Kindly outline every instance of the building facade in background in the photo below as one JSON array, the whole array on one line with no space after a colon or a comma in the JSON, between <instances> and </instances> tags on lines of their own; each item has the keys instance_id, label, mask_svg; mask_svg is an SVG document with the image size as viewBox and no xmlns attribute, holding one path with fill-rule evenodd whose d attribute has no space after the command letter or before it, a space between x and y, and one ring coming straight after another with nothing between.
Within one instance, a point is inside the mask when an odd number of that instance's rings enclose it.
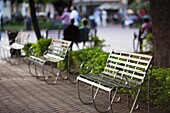
<instances>
[{"instance_id":1,"label":"building facade in background","mask_svg":"<svg viewBox=\"0 0 170 113\"><path fill-rule=\"evenodd\" d=\"M73 5L74 5L79 9L83 16L84 15L90 15L88 14L92 12L96 9L95 8L100 6L101 5L106 3L111 4L116 4L114 5L120 4L127 5L128 0L73 0ZM116 8L118 9L114 9L117 10L121 7ZM107 10L109 10L108 8Z\"/></svg>"},{"instance_id":2,"label":"building facade in background","mask_svg":"<svg viewBox=\"0 0 170 113\"><path fill-rule=\"evenodd\" d=\"M114 15L117 14L121 14L126 13L128 0L73 0L73 5L75 5L79 11L82 17L89 17L89 15L93 15L94 12L97 8L101 10L106 10L107 12L107 18L108 16L107 20L108 22L112 22L113 20Z\"/></svg>"}]
</instances>

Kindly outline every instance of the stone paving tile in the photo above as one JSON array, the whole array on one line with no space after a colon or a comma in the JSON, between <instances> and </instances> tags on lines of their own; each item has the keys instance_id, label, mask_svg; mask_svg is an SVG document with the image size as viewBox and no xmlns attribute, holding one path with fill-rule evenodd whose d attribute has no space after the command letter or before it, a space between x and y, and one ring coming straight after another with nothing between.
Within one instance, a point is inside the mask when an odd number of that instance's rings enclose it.
<instances>
[{"instance_id":1,"label":"stone paving tile","mask_svg":"<svg viewBox=\"0 0 170 113\"><path fill-rule=\"evenodd\" d=\"M58 80L56 85L47 85L45 82L35 78L30 75L28 69L27 65L24 63L17 66L12 66L11 64L1 61L0 62L0 113L97 113L93 105L83 105L78 98L78 97L75 84L71 84L69 81L60 79ZM128 113L128 109L125 102L123 100L122 102L113 104L114 109L114 113ZM146 111L146 106L142 106L140 110L134 113L145 113ZM100 103L105 102L106 98L104 95L101 95L99 102ZM82 92L83 95L87 92ZM151 112L155 113L154 111Z\"/></svg>"}]
</instances>

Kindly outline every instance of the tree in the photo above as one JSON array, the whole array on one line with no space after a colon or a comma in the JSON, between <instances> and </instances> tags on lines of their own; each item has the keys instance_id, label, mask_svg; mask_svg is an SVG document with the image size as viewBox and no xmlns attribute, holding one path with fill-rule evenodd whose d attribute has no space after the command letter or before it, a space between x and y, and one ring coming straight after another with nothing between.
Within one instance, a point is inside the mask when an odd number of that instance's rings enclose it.
<instances>
[{"instance_id":1,"label":"tree","mask_svg":"<svg viewBox=\"0 0 170 113\"><path fill-rule=\"evenodd\" d=\"M36 16L35 1L37 3L38 2L45 3L50 2L55 3L62 2L64 4L65 3L69 3L67 4L71 3L71 0L63 0L65 1L61 0L28 0L29 2L31 16L33 25L35 31L35 35L36 34L38 41L41 37L42 39L39 27Z\"/></svg>"},{"instance_id":2,"label":"tree","mask_svg":"<svg viewBox=\"0 0 170 113\"><path fill-rule=\"evenodd\" d=\"M152 20L153 28L153 43L154 61L154 65L165 68L170 67L170 12L169 14L170 8L170 0L149 0L150 2L150 8Z\"/></svg>"},{"instance_id":3,"label":"tree","mask_svg":"<svg viewBox=\"0 0 170 113\"><path fill-rule=\"evenodd\" d=\"M42 39L39 27L37 20L36 15L35 3L34 0L29 0L29 2L31 17L32 21L35 32L35 33L36 34L38 41L41 37Z\"/></svg>"}]
</instances>

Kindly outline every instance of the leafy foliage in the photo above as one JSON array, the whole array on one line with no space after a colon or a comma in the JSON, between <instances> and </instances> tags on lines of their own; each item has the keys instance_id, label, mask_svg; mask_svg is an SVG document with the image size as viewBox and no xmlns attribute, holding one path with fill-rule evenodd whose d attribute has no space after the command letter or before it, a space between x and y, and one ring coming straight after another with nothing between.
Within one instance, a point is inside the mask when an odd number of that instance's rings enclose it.
<instances>
[{"instance_id":1,"label":"leafy foliage","mask_svg":"<svg viewBox=\"0 0 170 113\"><path fill-rule=\"evenodd\" d=\"M24 53L26 53L27 58L29 56L29 52L31 52L30 49L34 44L35 43L27 42L29 43L25 44L23 49Z\"/></svg>"},{"instance_id":2,"label":"leafy foliage","mask_svg":"<svg viewBox=\"0 0 170 113\"><path fill-rule=\"evenodd\" d=\"M71 71L73 69L77 72L74 72L78 74L81 73L88 73L86 69L84 68L81 71L80 69L80 65L83 63L85 63L84 67L88 68L90 68L90 70L93 70L93 73L99 73L103 71L106 61L108 57L109 53L102 51L99 47L97 48L88 48L75 51L71 51L70 54L70 67ZM63 61L62 64L60 64L61 67L60 68L64 71L66 71L67 67L67 63L68 61L67 59Z\"/></svg>"},{"instance_id":3,"label":"leafy foliage","mask_svg":"<svg viewBox=\"0 0 170 113\"><path fill-rule=\"evenodd\" d=\"M151 33L149 34L148 34L144 40L144 42L142 46L148 51L152 51L153 43L153 34Z\"/></svg>"},{"instance_id":4,"label":"leafy foliage","mask_svg":"<svg viewBox=\"0 0 170 113\"><path fill-rule=\"evenodd\" d=\"M151 88L150 92L151 91L150 95L151 99L151 103L152 105L160 108L166 111L170 112L170 103L169 105L170 99L170 68L157 68L153 69L153 72L151 78Z\"/></svg>"},{"instance_id":5,"label":"leafy foliage","mask_svg":"<svg viewBox=\"0 0 170 113\"><path fill-rule=\"evenodd\" d=\"M77 51L75 51L71 52L71 61L75 63L78 67L79 66L84 62L86 62L85 65L85 67L90 67L93 71L93 73L99 73L103 71L105 64L109 54L103 51L99 48L86 48L88 49L84 49ZM81 72L85 70L80 70L80 73L83 73Z\"/></svg>"},{"instance_id":6,"label":"leafy foliage","mask_svg":"<svg viewBox=\"0 0 170 113\"><path fill-rule=\"evenodd\" d=\"M130 8L131 8L136 12L141 9L146 9L148 12L150 9L150 5L148 0L138 0L138 2L135 0L130 4Z\"/></svg>"},{"instance_id":7,"label":"leafy foliage","mask_svg":"<svg viewBox=\"0 0 170 113\"><path fill-rule=\"evenodd\" d=\"M28 50L31 50L29 51L30 53L34 53L34 55L38 56L42 56L45 51L49 49L48 48L52 40L51 38L45 39L47 38L42 38L38 40L37 40L36 44L30 43L30 42L24 45L24 49L23 50L25 51L26 55L28 55Z\"/></svg>"},{"instance_id":8,"label":"leafy foliage","mask_svg":"<svg viewBox=\"0 0 170 113\"><path fill-rule=\"evenodd\" d=\"M92 41L94 41L94 47L100 47L101 48L105 46L103 43L106 41L104 39L102 40L98 38L100 37L96 36L91 36Z\"/></svg>"},{"instance_id":9,"label":"leafy foliage","mask_svg":"<svg viewBox=\"0 0 170 113\"><path fill-rule=\"evenodd\" d=\"M150 81L150 102L151 106L156 107L163 110L167 112L170 112L170 104L169 106L170 98L170 73L169 75L170 71L170 68L158 68L154 67L152 71L152 73ZM141 90L140 96L142 100L147 101L147 97L148 83L147 83L148 81L146 80L142 87L142 92ZM133 98L134 96L134 95L136 91L137 90L131 90L130 92L132 96Z\"/></svg>"},{"instance_id":10,"label":"leafy foliage","mask_svg":"<svg viewBox=\"0 0 170 113\"><path fill-rule=\"evenodd\" d=\"M45 51L49 49L48 48L52 40L51 38L45 39L46 38L42 38L38 40L35 46L36 49L34 50L37 52L35 52L37 56L42 56Z\"/></svg>"}]
</instances>

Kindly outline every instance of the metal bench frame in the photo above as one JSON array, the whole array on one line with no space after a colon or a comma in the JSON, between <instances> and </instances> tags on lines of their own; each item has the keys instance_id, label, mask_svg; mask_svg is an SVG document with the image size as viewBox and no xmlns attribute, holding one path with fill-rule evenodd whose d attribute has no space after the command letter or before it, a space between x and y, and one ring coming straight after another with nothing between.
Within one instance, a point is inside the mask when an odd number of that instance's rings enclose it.
<instances>
[{"instance_id":1,"label":"metal bench frame","mask_svg":"<svg viewBox=\"0 0 170 113\"><path fill-rule=\"evenodd\" d=\"M14 65L15 65L19 64L21 57L19 54L19 51L23 51L21 50L25 47L24 46L28 41L30 34L26 32L19 32L15 39L15 42L13 44L9 45L1 45L1 51L3 54L3 55L2 59ZM10 55L10 51L12 54L13 50L16 50L15 54L13 55L14 56Z\"/></svg>"},{"instance_id":2,"label":"metal bench frame","mask_svg":"<svg viewBox=\"0 0 170 113\"><path fill-rule=\"evenodd\" d=\"M78 94L80 101L84 104L94 104L94 106L98 112L108 112L109 110L113 113L113 108L112 110L113 104L114 102L118 102L120 99L120 97L117 98L117 94L120 89L122 88L126 89L127 93L127 99L128 105L130 109L130 113L139 108L139 107L136 103L143 84L147 76L148 78L148 113L149 111L149 90L150 76L152 72L152 61L153 57L149 55L147 55L136 53L120 51L113 50L110 54L103 72L100 74L80 74L77 78L77 82L76 82ZM108 95L109 101L108 99L109 104L108 108L105 110L100 110L97 106L96 102L96 98L99 92L99 90L102 90L108 92L109 96ZM87 102L83 101L82 97L80 94L80 89L79 82L85 83L91 86L91 93L92 97L90 102ZM129 90L137 87L137 91L136 96L133 100L133 104L134 105L130 106L129 97ZM93 89L96 88L96 90Z\"/></svg>"},{"instance_id":3,"label":"metal bench frame","mask_svg":"<svg viewBox=\"0 0 170 113\"><path fill-rule=\"evenodd\" d=\"M46 30L45 37L46 38L51 37L61 39L61 35L62 35L64 30L62 29L59 29L55 30ZM57 37L54 37L55 36Z\"/></svg>"},{"instance_id":4,"label":"metal bench frame","mask_svg":"<svg viewBox=\"0 0 170 113\"><path fill-rule=\"evenodd\" d=\"M49 47L48 46L48 50L44 53L44 55L40 57L38 57L34 55L30 55L28 58L28 66L30 74L37 77L41 80L45 80L46 83L52 85L56 84L57 80L60 75L61 69L57 68L59 69L56 75L53 71L53 68L57 66L57 62L58 64L59 62L64 60L66 56L69 51L70 46L71 42L71 41L62 40L54 38L53 38L51 43ZM54 79L51 81L53 82L49 81L50 75L50 74L53 74ZM34 64L35 65L34 69L35 75L33 74L33 70L31 68L31 64ZM47 64L49 65L49 68L45 68L46 63ZM38 70L37 67L38 66L42 67L40 69L42 70ZM45 74L45 71L48 71L48 74ZM39 75L38 71L40 71L40 77Z\"/></svg>"}]
</instances>

